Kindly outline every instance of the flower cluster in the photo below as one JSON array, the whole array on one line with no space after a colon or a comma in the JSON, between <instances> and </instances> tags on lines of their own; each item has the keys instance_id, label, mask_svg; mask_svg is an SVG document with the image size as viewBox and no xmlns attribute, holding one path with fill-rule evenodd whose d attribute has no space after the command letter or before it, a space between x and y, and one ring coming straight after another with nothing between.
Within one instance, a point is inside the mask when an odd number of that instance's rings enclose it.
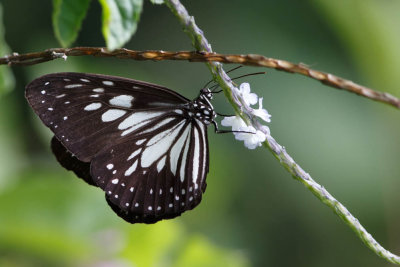
<instances>
[{"instance_id":1,"label":"flower cluster","mask_svg":"<svg viewBox=\"0 0 400 267\"><path fill-rule=\"evenodd\" d=\"M262 144L266 139L270 132L268 126L262 126L264 131L257 130L252 126L248 126L241 117L237 116L232 116L228 117L225 117L221 122L222 125L231 127L234 135L237 140L244 141L245 146L250 149L254 149ZM237 92L242 98L244 102L248 107L251 112L251 114L261 119L266 122L270 122L271 115L263 108L262 103L263 98L259 98L255 93L251 93L250 86L248 83L243 83L239 86L239 90ZM258 100L259 105L258 109L254 109L250 106L257 103Z\"/></svg>"}]
</instances>

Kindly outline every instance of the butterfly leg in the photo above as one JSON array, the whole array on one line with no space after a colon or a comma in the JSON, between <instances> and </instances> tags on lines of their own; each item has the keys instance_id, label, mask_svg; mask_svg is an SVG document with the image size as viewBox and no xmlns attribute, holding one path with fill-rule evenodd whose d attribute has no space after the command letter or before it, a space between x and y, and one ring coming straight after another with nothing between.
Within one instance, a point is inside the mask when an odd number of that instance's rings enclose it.
<instances>
[{"instance_id":1,"label":"butterfly leg","mask_svg":"<svg viewBox=\"0 0 400 267\"><path fill-rule=\"evenodd\" d=\"M218 129L218 125L216 121L213 120L211 123L214 125L214 129L215 133L219 134L228 133L243 133L256 134L253 132L244 131L240 131L224 130L220 130Z\"/></svg>"}]
</instances>

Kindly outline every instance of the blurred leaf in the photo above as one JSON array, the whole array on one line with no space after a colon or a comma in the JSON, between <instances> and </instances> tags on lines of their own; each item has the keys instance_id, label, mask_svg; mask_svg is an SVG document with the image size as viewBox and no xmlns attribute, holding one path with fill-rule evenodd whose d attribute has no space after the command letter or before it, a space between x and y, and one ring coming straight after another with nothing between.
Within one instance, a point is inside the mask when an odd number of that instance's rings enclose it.
<instances>
[{"instance_id":1,"label":"blurred leaf","mask_svg":"<svg viewBox=\"0 0 400 267\"><path fill-rule=\"evenodd\" d=\"M63 47L67 47L73 43L76 39L79 31L81 27L82 22L86 15L90 2L90 0L53 0L53 13L52 18L53 22L53 26L56 37Z\"/></svg>"},{"instance_id":2,"label":"blurred leaf","mask_svg":"<svg viewBox=\"0 0 400 267\"><path fill-rule=\"evenodd\" d=\"M242 267L249 266L249 263L242 253L238 252L233 252L222 249L212 244L202 236L193 236L182 249L179 254L179 260L172 266L181 267L187 267L185 266L198 267L226 266L233 267Z\"/></svg>"},{"instance_id":3,"label":"blurred leaf","mask_svg":"<svg viewBox=\"0 0 400 267\"><path fill-rule=\"evenodd\" d=\"M400 9L400 1L351 0L338 1L324 0L312 0L315 4L326 16L322 16L333 28L336 32L338 36L349 49L353 57L357 60L358 66L375 86L380 86L382 91L387 91L393 93L399 93L400 76L398 74L400 71L400 53L398 53L400 45L400 21L398 13ZM379 68L376 66L386 66L386 68Z\"/></svg>"},{"instance_id":4,"label":"blurred leaf","mask_svg":"<svg viewBox=\"0 0 400 267\"><path fill-rule=\"evenodd\" d=\"M136 266L144 267L159 266L163 262L165 263L172 260L166 257L171 254L182 241L185 236L181 225L175 221L163 221L156 224L150 225L136 225L128 229L129 236L129 240L127 245L122 253L123 257L128 259Z\"/></svg>"},{"instance_id":5,"label":"blurred leaf","mask_svg":"<svg viewBox=\"0 0 400 267\"><path fill-rule=\"evenodd\" d=\"M164 0L149 0L154 4L164 4Z\"/></svg>"},{"instance_id":6,"label":"blurred leaf","mask_svg":"<svg viewBox=\"0 0 400 267\"><path fill-rule=\"evenodd\" d=\"M143 0L99 0L102 7L103 12L102 23L103 24L102 29L103 35L106 41L108 50L112 50L121 47L130 39L135 32L137 28L137 24L139 20L140 16L142 10Z\"/></svg>"},{"instance_id":7,"label":"blurred leaf","mask_svg":"<svg viewBox=\"0 0 400 267\"><path fill-rule=\"evenodd\" d=\"M0 96L4 93L14 88L15 84L14 76L13 75L9 67L7 66L0 66ZM6 43L5 38L5 30L3 26L3 11L1 3L0 4L0 56L6 55L10 53L10 50Z\"/></svg>"},{"instance_id":8,"label":"blurred leaf","mask_svg":"<svg viewBox=\"0 0 400 267\"><path fill-rule=\"evenodd\" d=\"M0 193L0 265L4 262L10 265L10 261L17 266L137 266L141 267L160 266L227 266L238 267L247 266L247 259L240 254L214 245L203 236L198 234L194 235L186 232L178 220L163 221L156 224L148 225L138 224L132 225L125 222L114 214L104 201L103 192L97 188L90 187L80 180L65 172L61 173L48 170L43 170L32 168L23 173L15 186ZM22 265L17 265L21 259L32 264Z\"/></svg>"}]
</instances>

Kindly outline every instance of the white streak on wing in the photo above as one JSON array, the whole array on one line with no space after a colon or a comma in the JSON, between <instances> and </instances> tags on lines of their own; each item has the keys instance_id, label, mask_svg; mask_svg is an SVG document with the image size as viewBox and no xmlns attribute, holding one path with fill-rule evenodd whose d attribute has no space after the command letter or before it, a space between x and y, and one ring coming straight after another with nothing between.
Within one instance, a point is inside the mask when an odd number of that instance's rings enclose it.
<instances>
[{"instance_id":1,"label":"white streak on wing","mask_svg":"<svg viewBox=\"0 0 400 267\"><path fill-rule=\"evenodd\" d=\"M183 120L181 121L173 127L172 127L161 132L154 136L148 141L147 146L148 147L149 147L157 143L165 137L173 132L175 128L183 123L184 122Z\"/></svg>"},{"instance_id":2,"label":"white streak on wing","mask_svg":"<svg viewBox=\"0 0 400 267\"><path fill-rule=\"evenodd\" d=\"M181 114L182 116L183 112L183 111L179 109L175 109L174 112L178 114Z\"/></svg>"},{"instance_id":3,"label":"white streak on wing","mask_svg":"<svg viewBox=\"0 0 400 267\"><path fill-rule=\"evenodd\" d=\"M104 92L104 88L96 88L92 90L94 91L93 92L99 93L103 93Z\"/></svg>"},{"instance_id":4,"label":"white streak on wing","mask_svg":"<svg viewBox=\"0 0 400 267\"><path fill-rule=\"evenodd\" d=\"M92 103L88 105L83 109L86 111L91 111L99 109L102 105L101 103Z\"/></svg>"},{"instance_id":5,"label":"white streak on wing","mask_svg":"<svg viewBox=\"0 0 400 267\"><path fill-rule=\"evenodd\" d=\"M187 160L187 156L190 145L190 141L191 131L189 131L189 133L186 139L186 141L183 155L182 160L182 162L180 170L180 178L181 182L183 182L185 178L185 169ZM191 124L190 127L191 129Z\"/></svg>"},{"instance_id":6,"label":"white streak on wing","mask_svg":"<svg viewBox=\"0 0 400 267\"><path fill-rule=\"evenodd\" d=\"M167 118L153 126L153 127L147 129L139 133L142 134L152 132L157 129L170 122L176 118Z\"/></svg>"},{"instance_id":7,"label":"white streak on wing","mask_svg":"<svg viewBox=\"0 0 400 267\"><path fill-rule=\"evenodd\" d=\"M171 173L172 171L173 175L176 175L176 171L178 163L178 160L183 148L185 140L187 139L187 136L191 128L191 124L188 124L188 125L178 140L174 145L171 150L170 155L170 163Z\"/></svg>"},{"instance_id":8,"label":"white streak on wing","mask_svg":"<svg viewBox=\"0 0 400 267\"><path fill-rule=\"evenodd\" d=\"M133 126L127 130L123 131L121 135L122 136L124 136L130 133L143 126L149 123L151 121L142 121L142 122L137 124L134 126Z\"/></svg>"},{"instance_id":9,"label":"white streak on wing","mask_svg":"<svg viewBox=\"0 0 400 267\"><path fill-rule=\"evenodd\" d=\"M202 164L203 162L202 169L202 174L204 177L205 173L206 163L207 151L206 134L206 126L200 121L196 119L195 119L201 131L201 135L203 140L203 159Z\"/></svg>"},{"instance_id":10,"label":"white streak on wing","mask_svg":"<svg viewBox=\"0 0 400 267\"><path fill-rule=\"evenodd\" d=\"M148 139L143 139L136 141L135 145L136 143L136 145L140 145L146 141Z\"/></svg>"},{"instance_id":11,"label":"white streak on wing","mask_svg":"<svg viewBox=\"0 0 400 267\"><path fill-rule=\"evenodd\" d=\"M164 168L166 159L166 156L165 156L158 162L157 167L157 171L159 172Z\"/></svg>"},{"instance_id":12,"label":"white streak on wing","mask_svg":"<svg viewBox=\"0 0 400 267\"><path fill-rule=\"evenodd\" d=\"M165 112L137 112L129 116L118 125L118 129L123 130L135 125L144 121L149 120L164 113Z\"/></svg>"},{"instance_id":13,"label":"white streak on wing","mask_svg":"<svg viewBox=\"0 0 400 267\"><path fill-rule=\"evenodd\" d=\"M81 87L84 85L80 84L70 84L65 86L66 89L73 88Z\"/></svg>"},{"instance_id":14,"label":"white streak on wing","mask_svg":"<svg viewBox=\"0 0 400 267\"><path fill-rule=\"evenodd\" d=\"M61 95L57 95L56 98L61 98L65 96L67 94L59 94Z\"/></svg>"},{"instance_id":15,"label":"white streak on wing","mask_svg":"<svg viewBox=\"0 0 400 267\"><path fill-rule=\"evenodd\" d=\"M95 98L99 97L99 94L93 94L95 95L90 95L90 97L94 97Z\"/></svg>"},{"instance_id":16,"label":"white streak on wing","mask_svg":"<svg viewBox=\"0 0 400 267\"><path fill-rule=\"evenodd\" d=\"M172 129L169 129L165 131L160 133L148 141L148 146L143 152L141 159L141 166L146 168L153 164L156 160L166 153L171 146L174 141L179 133L179 132L184 125L183 121Z\"/></svg>"},{"instance_id":17,"label":"white streak on wing","mask_svg":"<svg viewBox=\"0 0 400 267\"><path fill-rule=\"evenodd\" d=\"M134 98L133 96L129 95L120 95L112 98L109 102L111 105L115 105L116 106L128 108L132 107L132 101Z\"/></svg>"},{"instance_id":18,"label":"white streak on wing","mask_svg":"<svg viewBox=\"0 0 400 267\"><path fill-rule=\"evenodd\" d=\"M136 169L138 164L138 160L137 160L126 170L124 175L127 176L131 175Z\"/></svg>"},{"instance_id":19,"label":"white streak on wing","mask_svg":"<svg viewBox=\"0 0 400 267\"><path fill-rule=\"evenodd\" d=\"M130 160L136 156L141 152L142 148L140 148L136 150L128 157L127 161L128 160L129 161Z\"/></svg>"},{"instance_id":20,"label":"white streak on wing","mask_svg":"<svg viewBox=\"0 0 400 267\"><path fill-rule=\"evenodd\" d=\"M86 83L90 82L90 80L82 78L80 79L82 82L86 82Z\"/></svg>"},{"instance_id":21,"label":"white streak on wing","mask_svg":"<svg viewBox=\"0 0 400 267\"><path fill-rule=\"evenodd\" d=\"M123 110L115 109L109 109L111 110L107 110L104 114L103 112L102 119L102 121L105 122L113 121L121 117L126 114L127 111Z\"/></svg>"},{"instance_id":22,"label":"white streak on wing","mask_svg":"<svg viewBox=\"0 0 400 267\"><path fill-rule=\"evenodd\" d=\"M195 127L193 128L194 132L194 140L195 142L193 160L193 164L192 175L193 183L196 183L198 175L199 169L200 152L199 135L198 131Z\"/></svg>"}]
</instances>

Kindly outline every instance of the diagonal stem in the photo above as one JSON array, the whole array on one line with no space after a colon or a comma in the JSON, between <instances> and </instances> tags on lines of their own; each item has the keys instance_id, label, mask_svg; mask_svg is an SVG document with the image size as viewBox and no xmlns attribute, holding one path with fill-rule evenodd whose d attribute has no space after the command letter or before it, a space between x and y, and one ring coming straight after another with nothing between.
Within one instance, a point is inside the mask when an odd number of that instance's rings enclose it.
<instances>
[{"instance_id":1,"label":"diagonal stem","mask_svg":"<svg viewBox=\"0 0 400 267\"><path fill-rule=\"evenodd\" d=\"M350 227L366 245L378 255L388 261L396 264L400 264L400 257L383 248L366 230L352 214L323 187L312 179L312 177L301 168L286 151L285 148L278 144L273 137L267 135L267 140L263 143L281 163L284 168L297 180L307 187L312 193L326 205L332 209L343 221L347 223ZM248 109L247 105L243 105L244 102L237 93L237 89L222 68L221 64L217 62L208 62L207 64L214 78L219 84L230 102L237 113L257 130L264 131L261 124L252 116ZM174 14L180 22L184 30L190 37L195 48L200 51L212 52L211 47L200 28L194 23L194 18L190 16L184 6L177 0L165 0L166 4Z\"/></svg>"}]
</instances>

